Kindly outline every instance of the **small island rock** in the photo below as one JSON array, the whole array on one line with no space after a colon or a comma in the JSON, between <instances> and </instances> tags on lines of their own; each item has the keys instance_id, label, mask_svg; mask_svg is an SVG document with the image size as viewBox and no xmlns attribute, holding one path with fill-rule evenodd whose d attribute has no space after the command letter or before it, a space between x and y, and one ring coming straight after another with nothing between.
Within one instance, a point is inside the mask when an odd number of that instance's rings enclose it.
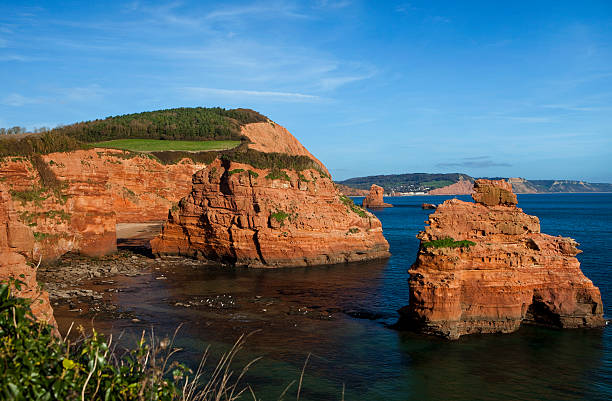
<instances>
[{"instance_id":1,"label":"small island rock","mask_svg":"<svg viewBox=\"0 0 612 401\"><path fill-rule=\"evenodd\" d=\"M372 184L368 195L364 199L362 205L365 208L376 209L389 207L393 207L393 205L384 202L383 198L384 192L384 188L375 184Z\"/></svg>"},{"instance_id":2,"label":"small island rock","mask_svg":"<svg viewBox=\"0 0 612 401\"><path fill-rule=\"evenodd\" d=\"M507 333L515 331L524 323L560 328L600 327L605 325L600 291L582 272L576 255L580 252L574 239L541 234L538 217L528 215L516 206L517 200L509 183L502 181L476 180L474 188L474 203L451 199L443 203L429 217L429 225L417 236L421 241L417 259L409 270L410 304L401 309L398 327L455 339L463 335L477 333Z\"/></svg>"}]
</instances>

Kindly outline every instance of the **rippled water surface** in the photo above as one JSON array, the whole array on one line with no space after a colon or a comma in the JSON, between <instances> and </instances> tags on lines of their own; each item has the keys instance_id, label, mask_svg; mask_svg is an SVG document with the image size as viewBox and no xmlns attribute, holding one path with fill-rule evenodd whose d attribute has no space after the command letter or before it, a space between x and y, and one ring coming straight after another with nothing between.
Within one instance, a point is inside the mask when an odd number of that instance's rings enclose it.
<instances>
[{"instance_id":1,"label":"rippled water surface","mask_svg":"<svg viewBox=\"0 0 612 401\"><path fill-rule=\"evenodd\" d=\"M440 203L449 197L422 197L387 198L396 207L374 212L381 220L393 256L387 261L326 267L267 270L233 270L187 266L167 272L168 280L155 280L150 276L134 277L125 284L132 290L120 294L119 302L133 311L144 323L115 322L114 331L132 331L153 325L161 333L171 332L178 324L183 323L178 344L185 348L181 358L195 364L205 346L210 343L215 354L226 349L241 334L258 330L249 339L239 362L263 356L246 378L260 398L275 401L285 385L298 378L305 359L310 354L301 400L339 400L344 386L347 400L412 400L575 399L612 400L612 328L560 331L528 327L509 335L472 336L453 342L394 331L386 326L395 322L398 309L408 303L407 269L415 259L418 243L415 237L430 212L420 209L421 202ZM601 289L607 319L612 316L612 194L556 194L552 195L519 195L519 205L525 212L540 217L543 233L575 237L584 253L579 255L583 271ZM174 306L180 301L208 302L212 300L232 304L221 310L198 307L183 308Z\"/></svg>"}]
</instances>

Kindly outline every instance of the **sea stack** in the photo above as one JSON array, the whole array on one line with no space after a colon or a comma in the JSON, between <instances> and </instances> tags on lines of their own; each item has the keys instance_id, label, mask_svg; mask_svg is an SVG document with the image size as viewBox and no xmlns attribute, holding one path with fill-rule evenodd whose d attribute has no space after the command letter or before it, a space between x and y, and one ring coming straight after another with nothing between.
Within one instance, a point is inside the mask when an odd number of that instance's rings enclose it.
<instances>
[{"instance_id":1,"label":"sea stack","mask_svg":"<svg viewBox=\"0 0 612 401\"><path fill-rule=\"evenodd\" d=\"M428 226L417 235L421 242L416 262L410 267L410 305L401 309L399 327L455 339L467 334L482 333L507 333L515 331L523 324L533 324L561 328L597 327L605 325L600 291L581 271L579 262L575 256L580 252L574 239L541 234L539 218L525 214L516 206L517 200L510 183L505 181L477 180L474 186L473 203L454 199L445 201L429 217Z\"/></svg>"},{"instance_id":2,"label":"sea stack","mask_svg":"<svg viewBox=\"0 0 612 401\"><path fill-rule=\"evenodd\" d=\"M384 202L383 198L384 194L384 188L375 184L372 184L368 195L363 199L362 205L364 208L375 209L379 209L389 207L393 207L393 205Z\"/></svg>"}]
</instances>

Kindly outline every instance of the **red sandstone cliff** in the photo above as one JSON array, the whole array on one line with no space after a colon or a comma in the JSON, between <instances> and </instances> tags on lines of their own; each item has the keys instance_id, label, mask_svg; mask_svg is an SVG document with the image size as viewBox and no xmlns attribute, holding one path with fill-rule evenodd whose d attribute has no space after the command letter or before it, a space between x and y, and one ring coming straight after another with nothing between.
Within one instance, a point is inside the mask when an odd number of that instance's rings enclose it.
<instances>
[{"instance_id":1,"label":"red sandstone cliff","mask_svg":"<svg viewBox=\"0 0 612 401\"><path fill-rule=\"evenodd\" d=\"M291 155L306 156L314 160L327 175L331 175L326 167L305 148L286 128L272 122L260 122L245 125L241 127L241 133L247 137L252 142L247 146L251 149L266 153L283 153Z\"/></svg>"},{"instance_id":2,"label":"red sandstone cliff","mask_svg":"<svg viewBox=\"0 0 612 401\"><path fill-rule=\"evenodd\" d=\"M52 309L49 302L48 293L39 288L36 278L36 268L28 265L25 256L30 257L34 240L31 230L17 220L17 215L13 208L9 191L3 184L0 188L0 282L7 283L10 278L23 282L20 289L15 289L14 294L18 297L27 298L32 300L31 308L34 316L38 319L56 325Z\"/></svg>"},{"instance_id":3,"label":"red sandstone cliff","mask_svg":"<svg viewBox=\"0 0 612 401\"><path fill-rule=\"evenodd\" d=\"M384 194L384 189L376 184L372 184L368 195L363 199L362 205L364 208L377 209L389 207L393 207L393 205L384 202L383 198Z\"/></svg>"},{"instance_id":4,"label":"red sandstone cliff","mask_svg":"<svg viewBox=\"0 0 612 401\"><path fill-rule=\"evenodd\" d=\"M453 184L444 187L431 190L427 193L430 195L469 195L473 193L473 185L472 181L460 179L459 181Z\"/></svg>"},{"instance_id":5,"label":"red sandstone cliff","mask_svg":"<svg viewBox=\"0 0 612 401\"><path fill-rule=\"evenodd\" d=\"M98 256L114 252L116 248L116 223L158 221L165 220L170 209L191 190L191 177L204 164L194 164L189 158L173 165L164 165L146 155L137 155L117 150L105 149L93 149L62 153L55 153L41 156L43 166L35 166L29 158L10 157L0 160L0 179L11 191L18 217L34 231L36 240L33 247L34 259L52 260L69 251L77 251L90 256ZM46 174L46 180L54 182L51 188L42 176Z\"/></svg>"},{"instance_id":6,"label":"red sandstone cliff","mask_svg":"<svg viewBox=\"0 0 612 401\"><path fill-rule=\"evenodd\" d=\"M180 209L172 212L160 236L151 242L153 252L160 254L179 254L240 265L257 267L300 266L337 263L379 258L388 256L388 242L383 238L381 222L371 214L357 207L347 197L342 197L329 177L315 170L306 170L299 172L285 170L274 176L270 170L256 169L248 165L227 161L218 160L194 175L192 192L179 203Z\"/></svg>"},{"instance_id":7,"label":"red sandstone cliff","mask_svg":"<svg viewBox=\"0 0 612 401\"><path fill-rule=\"evenodd\" d=\"M480 333L507 333L517 330L521 324L538 324L563 328L604 326L603 309L599 290L582 273L576 255L580 252L575 241L569 238L555 237L540 233L539 218L524 213L515 206L517 201L510 184L504 181L476 180L474 197L475 204L454 199L444 202L429 218L429 225L417 237L422 241L417 260L410 269L410 304L401 311L400 325L453 339L465 334ZM426 247L428 242L446 238L473 241L472 247Z\"/></svg>"}]
</instances>

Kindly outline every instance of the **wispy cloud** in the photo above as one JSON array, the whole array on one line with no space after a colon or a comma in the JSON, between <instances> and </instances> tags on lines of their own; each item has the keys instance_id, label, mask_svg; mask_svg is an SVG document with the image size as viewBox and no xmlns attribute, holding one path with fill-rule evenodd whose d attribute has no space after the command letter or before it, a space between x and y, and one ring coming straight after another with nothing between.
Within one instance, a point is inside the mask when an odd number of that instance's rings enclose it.
<instances>
[{"instance_id":1,"label":"wispy cloud","mask_svg":"<svg viewBox=\"0 0 612 401\"><path fill-rule=\"evenodd\" d=\"M46 95L36 96L25 96L18 93L12 93L0 99L0 104L7 106L18 107L34 104L67 103L76 102L96 101L102 98L107 92L107 91L97 85L95 85L85 87L59 88Z\"/></svg>"},{"instance_id":2,"label":"wispy cloud","mask_svg":"<svg viewBox=\"0 0 612 401\"><path fill-rule=\"evenodd\" d=\"M4 48L8 47L8 42L9 44L8 40L1 38L0 39L0 48Z\"/></svg>"},{"instance_id":3,"label":"wispy cloud","mask_svg":"<svg viewBox=\"0 0 612 401\"><path fill-rule=\"evenodd\" d=\"M336 123L331 125L333 127L345 127L363 125L371 123L377 121L377 119L375 118L356 118L358 119L354 119L346 121Z\"/></svg>"},{"instance_id":4,"label":"wispy cloud","mask_svg":"<svg viewBox=\"0 0 612 401\"><path fill-rule=\"evenodd\" d=\"M352 5L352 1L346 0L318 0L315 5L319 8L341 9L349 6Z\"/></svg>"},{"instance_id":5,"label":"wispy cloud","mask_svg":"<svg viewBox=\"0 0 612 401\"><path fill-rule=\"evenodd\" d=\"M365 80L372 77L375 74L373 73L357 76L348 76L326 77L319 79L319 88L325 91L330 90L334 90L341 86L351 83L359 81Z\"/></svg>"},{"instance_id":6,"label":"wispy cloud","mask_svg":"<svg viewBox=\"0 0 612 401\"><path fill-rule=\"evenodd\" d=\"M417 10L417 8L413 5L410 3L403 3L401 4L396 6L395 9L396 12L401 13L407 14L408 13Z\"/></svg>"},{"instance_id":7,"label":"wispy cloud","mask_svg":"<svg viewBox=\"0 0 612 401\"><path fill-rule=\"evenodd\" d=\"M35 61L36 59L31 57L19 55L17 54L0 54L0 62L5 61L15 61L26 62Z\"/></svg>"},{"instance_id":8,"label":"wispy cloud","mask_svg":"<svg viewBox=\"0 0 612 401\"><path fill-rule=\"evenodd\" d=\"M475 157L469 157L461 159L455 162L449 162L435 164L437 168L479 168L502 167L511 167L512 165L508 163L502 162L493 161L490 156L477 156Z\"/></svg>"},{"instance_id":9,"label":"wispy cloud","mask_svg":"<svg viewBox=\"0 0 612 401\"><path fill-rule=\"evenodd\" d=\"M260 97L296 101L311 101L319 99L321 98L318 96L306 94L289 92L267 91L232 89L209 88L203 87L187 87L183 89L195 95L217 95L231 97Z\"/></svg>"},{"instance_id":10,"label":"wispy cloud","mask_svg":"<svg viewBox=\"0 0 612 401\"><path fill-rule=\"evenodd\" d=\"M30 104L41 103L43 99L36 97L26 97L20 94L16 93L12 93L0 99L0 103L7 106L18 107Z\"/></svg>"},{"instance_id":11,"label":"wispy cloud","mask_svg":"<svg viewBox=\"0 0 612 401\"><path fill-rule=\"evenodd\" d=\"M451 19L447 17L436 15L438 16L433 16L426 18L430 21L436 23L450 23L451 21Z\"/></svg>"},{"instance_id":12,"label":"wispy cloud","mask_svg":"<svg viewBox=\"0 0 612 401\"><path fill-rule=\"evenodd\" d=\"M501 116L497 117L500 118L519 122L528 123L548 123L553 122L554 118L547 116Z\"/></svg>"},{"instance_id":13,"label":"wispy cloud","mask_svg":"<svg viewBox=\"0 0 612 401\"><path fill-rule=\"evenodd\" d=\"M561 110L569 111L586 112L592 112L612 110L612 107L594 106L582 106L571 104L547 104L539 106L546 109Z\"/></svg>"},{"instance_id":14,"label":"wispy cloud","mask_svg":"<svg viewBox=\"0 0 612 401\"><path fill-rule=\"evenodd\" d=\"M479 120L507 120L519 122L524 123L535 123L539 124L552 122L556 119L554 116L544 115L531 116L519 115L514 115L506 113L500 112L494 112L481 115L471 116L467 118Z\"/></svg>"}]
</instances>

